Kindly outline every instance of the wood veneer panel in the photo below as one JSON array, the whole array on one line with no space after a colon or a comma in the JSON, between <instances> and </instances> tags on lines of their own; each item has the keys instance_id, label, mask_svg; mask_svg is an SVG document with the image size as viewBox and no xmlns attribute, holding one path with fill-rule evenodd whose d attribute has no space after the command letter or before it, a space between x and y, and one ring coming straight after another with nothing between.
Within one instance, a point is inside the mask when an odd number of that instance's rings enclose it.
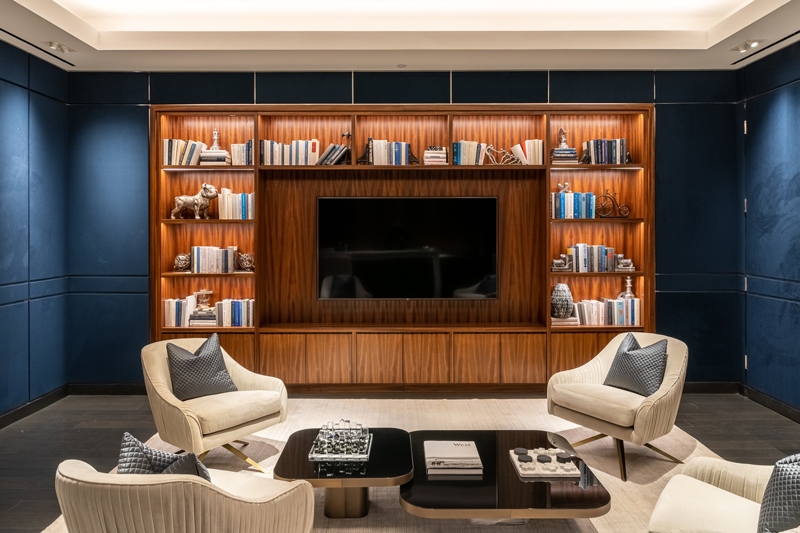
<instances>
[{"instance_id":1,"label":"wood veneer panel","mask_svg":"<svg viewBox=\"0 0 800 533\"><path fill-rule=\"evenodd\" d=\"M276 377L287 383L305 383L307 374L306 361L306 334L260 334L259 339L259 373Z\"/></svg>"},{"instance_id":2,"label":"wood veneer panel","mask_svg":"<svg viewBox=\"0 0 800 533\"><path fill-rule=\"evenodd\" d=\"M556 283L566 283L569 287L574 301L589 300L600 300L601 298L616 299L619 294L625 291L626 282L624 277L599 277L589 276L585 277L569 276L557 276L557 272L552 274L550 282L550 293L554 288ZM648 304L648 297L641 297L644 293L644 280L642 276L632 277L634 294L646 305Z\"/></svg>"},{"instance_id":3,"label":"wood veneer panel","mask_svg":"<svg viewBox=\"0 0 800 533\"><path fill-rule=\"evenodd\" d=\"M583 223L577 222L568 224L552 224L550 257L554 259L567 252L568 247L580 243L584 243L588 245L603 245L614 248L616 254L622 253L627 258L632 258L637 270L643 270L643 253L642 244L644 232L644 224L592 223Z\"/></svg>"},{"instance_id":4,"label":"wood veneer panel","mask_svg":"<svg viewBox=\"0 0 800 533\"><path fill-rule=\"evenodd\" d=\"M307 372L306 383L353 383L353 377L351 355L351 334L307 334L306 339L306 360Z\"/></svg>"},{"instance_id":5,"label":"wood veneer panel","mask_svg":"<svg viewBox=\"0 0 800 533\"><path fill-rule=\"evenodd\" d=\"M511 147L517 144L523 144L526 139L545 139L545 124L543 115L514 115L510 116L498 115L487 115L471 116L455 115L453 119L453 126L452 141L457 142L463 140L491 144L496 149L504 149L511 153ZM548 157L546 151L543 156ZM488 164L487 157L484 164ZM450 146L447 152L451 152Z\"/></svg>"},{"instance_id":6,"label":"wood veneer panel","mask_svg":"<svg viewBox=\"0 0 800 533\"><path fill-rule=\"evenodd\" d=\"M254 334L242 334L224 333L218 335L220 341L220 345L235 361L250 371L259 372L254 351ZM186 332L188 333L168 334L161 334L161 340L169 340L185 338L210 338L210 333L200 333Z\"/></svg>"},{"instance_id":7,"label":"wood veneer panel","mask_svg":"<svg viewBox=\"0 0 800 533\"><path fill-rule=\"evenodd\" d=\"M500 383L500 334L453 334L453 383Z\"/></svg>"},{"instance_id":8,"label":"wood veneer panel","mask_svg":"<svg viewBox=\"0 0 800 533\"><path fill-rule=\"evenodd\" d=\"M356 334L356 383L403 383L403 334Z\"/></svg>"},{"instance_id":9,"label":"wood veneer panel","mask_svg":"<svg viewBox=\"0 0 800 533\"><path fill-rule=\"evenodd\" d=\"M302 115L298 116L292 115L279 115L277 116L260 116L259 121L259 138L263 140L271 140L282 143L287 144L294 140L310 140L314 138L318 139L321 145L320 156L330 143L339 144L343 141L350 142L346 139L342 139L341 134L352 130L352 115Z\"/></svg>"},{"instance_id":10,"label":"wood veneer panel","mask_svg":"<svg viewBox=\"0 0 800 533\"><path fill-rule=\"evenodd\" d=\"M628 150L632 158L632 162L638 164L647 163L648 148L645 144L644 115L639 113L621 114L616 114L612 109L606 113L600 114L550 114L550 147L558 146L558 134L559 128L564 128L567 132L567 142L570 147L577 148L580 158L583 142L596 139L605 139L625 138Z\"/></svg>"},{"instance_id":11,"label":"wood veneer panel","mask_svg":"<svg viewBox=\"0 0 800 533\"><path fill-rule=\"evenodd\" d=\"M203 277L199 278L189 277L184 278L178 277L166 277L161 279L162 305L163 310L163 299L176 298L184 298L200 290L209 290L214 291L210 298L210 305L227 298L236 299L247 299L254 298L255 290L255 278L251 276L222 276L220 277Z\"/></svg>"},{"instance_id":12,"label":"wood veneer panel","mask_svg":"<svg viewBox=\"0 0 800 533\"><path fill-rule=\"evenodd\" d=\"M160 219L169 219L175 205L174 197L185 195L194 196L201 190L203 182L211 184L220 192L222 188L228 188L234 193L252 193L256 190L252 170L214 172L198 171L161 172L162 182L158 211ZM219 198L211 199L208 214L213 219L219 219ZM184 210L183 215L185 219L193 219L195 214L190 210Z\"/></svg>"},{"instance_id":13,"label":"wood veneer panel","mask_svg":"<svg viewBox=\"0 0 800 533\"><path fill-rule=\"evenodd\" d=\"M596 356L598 352L597 333L555 333L551 335L551 345L550 356L548 360L548 378L554 374L561 371L576 368L586 363Z\"/></svg>"},{"instance_id":14,"label":"wood veneer panel","mask_svg":"<svg viewBox=\"0 0 800 533\"><path fill-rule=\"evenodd\" d=\"M354 146L355 160L363 155L368 138L398 142L408 142L412 153L422 162L424 149L428 146L447 146L449 138L448 118L446 114L440 115L374 115L370 116L356 115L356 127L358 134Z\"/></svg>"},{"instance_id":15,"label":"wood veneer panel","mask_svg":"<svg viewBox=\"0 0 800 533\"><path fill-rule=\"evenodd\" d=\"M597 348L599 353L602 349L606 346L618 335L622 333L618 332L612 332L602 333L600 332L596 334L597 336ZM627 334L626 332L622 334Z\"/></svg>"},{"instance_id":16,"label":"wood veneer panel","mask_svg":"<svg viewBox=\"0 0 800 533\"><path fill-rule=\"evenodd\" d=\"M205 143L210 148L213 144L213 129L217 129L219 133L219 147L230 152L230 144L242 144L254 138L254 118L253 114L239 115L202 113L198 115L167 115L161 117L161 139L173 139L192 140ZM160 154L162 144L159 140L157 148ZM159 155L159 164L164 159Z\"/></svg>"},{"instance_id":17,"label":"wood veneer panel","mask_svg":"<svg viewBox=\"0 0 800 533\"><path fill-rule=\"evenodd\" d=\"M403 368L404 382L417 384L428 383L450 383L450 334L441 334L411 333L403 335Z\"/></svg>"},{"instance_id":18,"label":"wood veneer panel","mask_svg":"<svg viewBox=\"0 0 800 533\"><path fill-rule=\"evenodd\" d=\"M161 244L161 272L174 272L174 258L179 253L191 253L191 246L214 246L225 249L229 246L237 246L240 253L254 253L254 223L219 223L209 224L188 222L184 224L161 224L162 235ZM258 269L258 262L255 267Z\"/></svg>"},{"instance_id":19,"label":"wood veneer panel","mask_svg":"<svg viewBox=\"0 0 800 533\"><path fill-rule=\"evenodd\" d=\"M547 379L546 334L500 334L500 383L545 383Z\"/></svg>"},{"instance_id":20,"label":"wood veneer panel","mask_svg":"<svg viewBox=\"0 0 800 533\"><path fill-rule=\"evenodd\" d=\"M619 204L629 205L631 218L643 218L649 210L645 208L644 189L644 170L620 170L614 169L600 170L587 169L583 170L551 170L550 177L550 192L559 192L558 183L569 182L571 192L593 192L596 198L604 194L606 189L611 193L617 192L616 198Z\"/></svg>"}]
</instances>

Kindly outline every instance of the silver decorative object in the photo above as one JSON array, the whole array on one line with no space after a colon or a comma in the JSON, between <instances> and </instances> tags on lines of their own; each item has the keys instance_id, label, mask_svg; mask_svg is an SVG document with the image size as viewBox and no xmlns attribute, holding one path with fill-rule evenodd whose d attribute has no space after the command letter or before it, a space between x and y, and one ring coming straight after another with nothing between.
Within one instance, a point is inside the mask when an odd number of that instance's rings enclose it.
<instances>
[{"instance_id":1,"label":"silver decorative object","mask_svg":"<svg viewBox=\"0 0 800 533\"><path fill-rule=\"evenodd\" d=\"M563 283L557 283L553 291L551 298L551 317L560 319L567 318L572 315L574 305L572 296L568 286Z\"/></svg>"},{"instance_id":2,"label":"silver decorative object","mask_svg":"<svg viewBox=\"0 0 800 533\"><path fill-rule=\"evenodd\" d=\"M210 297L213 293L213 291L205 289L198 291L193 294L197 297L197 309L207 309L211 308L210 301Z\"/></svg>"},{"instance_id":3,"label":"silver decorative object","mask_svg":"<svg viewBox=\"0 0 800 533\"><path fill-rule=\"evenodd\" d=\"M238 257L238 261L240 269L246 271L254 271L254 258L253 254L247 253L240 253Z\"/></svg>"},{"instance_id":4,"label":"silver decorative object","mask_svg":"<svg viewBox=\"0 0 800 533\"><path fill-rule=\"evenodd\" d=\"M521 165L522 161L516 156L508 152L504 149L497 150L491 145L487 145L486 152L491 164L494 165ZM500 156L499 163L495 156Z\"/></svg>"},{"instance_id":5,"label":"silver decorative object","mask_svg":"<svg viewBox=\"0 0 800 533\"><path fill-rule=\"evenodd\" d=\"M559 259L554 259L552 264L551 271L554 272L573 272L573 259L572 255L561 254Z\"/></svg>"},{"instance_id":6,"label":"silver decorative object","mask_svg":"<svg viewBox=\"0 0 800 533\"><path fill-rule=\"evenodd\" d=\"M367 428L359 424L355 424L343 419L336 423L330 422L321 428L313 443L308 455L308 460L317 462L324 461L357 462L364 462L368 460L371 451L372 435Z\"/></svg>"},{"instance_id":7,"label":"silver decorative object","mask_svg":"<svg viewBox=\"0 0 800 533\"><path fill-rule=\"evenodd\" d=\"M636 298L632 290L632 280L629 275L626 280L626 290L618 295L618 299L631 299Z\"/></svg>"},{"instance_id":8,"label":"silver decorative object","mask_svg":"<svg viewBox=\"0 0 800 533\"><path fill-rule=\"evenodd\" d=\"M622 272L632 272L636 270L633 264L632 259L626 259L623 254L617 254L616 257L616 261L615 270Z\"/></svg>"},{"instance_id":9,"label":"silver decorative object","mask_svg":"<svg viewBox=\"0 0 800 533\"><path fill-rule=\"evenodd\" d=\"M189 272L191 264L191 258L190 254L180 253L176 255L174 262L174 270L177 272Z\"/></svg>"},{"instance_id":10,"label":"silver decorative object","mask_svg":"<svg viewBox=\"0 0 800 533\"><path fill-rule=\"evenodd\" d=\"M557 192L562 193L571 193L569 186L570 188L570 186L568 182L563 183L565 184L558 183L559 191Z\"/></svg>"},{"instance_id":11,"label":"silver decorative object","mask_svg":"<svg viewBox=\"0 0 800 533\"><path fill-rule=\"evenodd\" d=\"M557 149L568 149L569 147L567 144L566 130L563 128L559 128L558 136L559 142Z\"/></svg>"},{"instance_id":12,"label":"silver decorative object","mask_svg":"<svg viewBox=\"0 0 800 533\"><path fill-rule=\"evenodd\" d=\"M195 219L201 219L200 213L203 212L205 219L209 219L208 210L211 200L218 197L218 192L213 185L209 184L203 183L200 191L194 196L186 195L175 197L175 207L171 213L171 219L179 218L183 220L183 209L193 210L195 215Z\"/></svg>"},{"instance_id":13,"label":"silver decorative object","mask_svg":"<svg viewBox=\"0 0 800 533\"><path fill-rule=\"evenodd\" d=\"M219 145L219 135L218 131L215 127L212 134L213 143L212 146L207 149L209 150L221 150L221 147Z\"/></svg>"}]
</instances>

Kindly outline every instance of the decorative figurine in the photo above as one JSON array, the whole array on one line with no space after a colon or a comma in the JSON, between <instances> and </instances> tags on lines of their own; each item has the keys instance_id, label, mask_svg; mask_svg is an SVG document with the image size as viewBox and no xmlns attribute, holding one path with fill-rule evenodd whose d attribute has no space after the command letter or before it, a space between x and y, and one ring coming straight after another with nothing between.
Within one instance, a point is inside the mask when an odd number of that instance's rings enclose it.
<instances>
[{"instance_id":1,"label":"decorative figurine","mask_svg":"<svg viewBox=\"0 0 800 533\"><path fill-rule=\"evenodd\" d=\"M561 254L559 259L554 259L552 264L551 271L554 272L573 272L573 255Z\"/></svg>"},{"instance_id":2,"label":"decorative figurine","mask_svg":"<svg viewBox=\"0 0 800 533\"><path fill-rule=\"evenodd\" d=\"M618 203L616 199L616 193L609 193L609 189L605 189L605 193L597 197L595 203L595 213L598 218L627 218L630 212L630 208L626 205Z\"/></svg>"},{"instance_id":3,"label":"decorative figurine","mask_svg":"<svg viewBox=\"0 0 800 533\"><path fill-rule=\"evenodd\" d=\"M559 140L559 145L556 149L568 149L569 147L567 144L566 130L563 128L559 128L558 136Z\"/></svg>"},{"instance_id":4,"label":"decorative figurine","mask_svg":"<svg viewBox=\"0 0 800 533\"><path fill-rule=\"evenodd\" d=\"M209 300L211 295L213 294L213 291L205 289L198 291L193 293L197 298L197 309L210 309L211 307Z\"/></svg>"},{"instance_id":5,"label":"decorative figurine","mask_svg":"<svg viewBox=\"0 0 800 533\"><path fill-rule=\"evenodd\" d=\"M569 188L570 186L568 182L565 182L564 186L560 183L558 183L559 191L559 193L568 193L572 192Z\"/></svg>"},{"instance_id":6,"label":"decorative figurine","mask_svg":"<svg viewBox=\"0 0 800 533\"><path fill-rule=\"evenodd\" d=\"M174 270L177 272L190 272L191 260L190 254L180 253L176 255L174 262Z\"/></svg>"},{"instance_id":7,"label":"decorative figurine","mask_svg":"<svg viewBox=\"0 0 800 533\"><path fill-rule=\"evenodd\" d=\"M492 165L519 165L523 163L518 157L506 151L505 149L497 150L491 144L487 146L486 150L489 160ZM500 161L498 162L495 155L500 156Z\"/></svg>"},{"instance_id":8,"label":"decorative figurine","mask_svg":"<svg viewBox=\"0 0 800 533\"><path fill-rule=\"evenodd\" d=\"M572 295L567 285L563 283L557 283L553 291L551 298L551 317L560 319L567 318L572 315L574 305Z\"/></svg>"},{"instance_id":9,"label":"decorative figurine","mask_svg":"<svg viewBox=\"0 0 800 533\"><path fill-rule=\"evenodd\" d=\"M208 209L210 204L210 200L218 197L218 193L213 185L204 183L200 191L194 196L187 195L175 197L175 207L171 213L171 219L175 219L177 214L179 219L183 219L182 213L183 209L189 209L194 211L195 219L200 219L201 210L204 214L204 218L209 220Z\"/></svg>"},{"instance_id":10,"label":"decorative figurine","mask_svg":"<svg viewBox=\"0 0 800 533\"><path fill-rule=\"evenodd\" d=\"M625 259L623 254L618 254L616 257L616 261L615 270L622 272L632 272L636 270L632 262L632 259Z\"/></svg>"},{"instance_id":11,"label":"decorative figurine","mask_svg":"<svg viewBox=\"0 0 800 533\"><path fill-rule=\"evenodd\" d=\"M212 134L213 142L212 146L208 148L209 151L214 150L221 150L221 148L218 143L219 141L219 135L218 131L215 127Z\"/></svg>"},{"instance_id":12,"label":"decorative figurine","mask_svg":"<svg viewBox=\"0 0 800 533\"><path fill-rule=\"evenodd\" d=\"M629 275L626 280L626 291L619 294L617 299L632 299L636 297L632 291L632 280Z\"/></svg>"},{"instance_id":13,"label":"decorative figurine","mask_svg":"<svg viewBox=\"0 0 800 533\"><path fill-rule=\"evenodd\" d=\"M241 270L248 271L253 271L254 267L254 258L253 254L247 253L240 253L238 259L239 266Z\"/></svg>"}]
</instances>

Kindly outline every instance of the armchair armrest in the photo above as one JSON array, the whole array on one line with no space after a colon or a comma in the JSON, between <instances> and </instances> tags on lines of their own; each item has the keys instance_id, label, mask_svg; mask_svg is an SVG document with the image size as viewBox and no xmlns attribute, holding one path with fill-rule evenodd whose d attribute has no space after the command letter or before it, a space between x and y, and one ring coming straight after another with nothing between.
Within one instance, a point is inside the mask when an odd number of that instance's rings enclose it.
<instances>
[{"instance_id":1,"label":"armchair armrest","mask_svg":"<svg viewBox=\"0 0 800 533\"><path fill-rule=\"evenodd\" d=\"M147 368L144 367L146 388L151 409L158 432L162 440L187 451L199 454L204 452L201 424L197 416L191 408L175 396L167 385L158 381L153 381L147 373Z\"/></svg>"},{"instance_id":2,"label":"armchair armrest","mask_svg":"<svg viewBox=\"0 0 800 533\"><path fill-rule=\"evenodd\" d=\"M673 428L681 400L685 376L686 360L680 372L670 376L665 377L659 389L653 394L645 399L640 406L634 420L634 443L639 444L647 443L670 432Z\"/></svg>"},{"instance_id":3,"label":"armchair armrest","mask_svg":"<svg viewBox=\"0 0 800 533\"><path fill-rule=\"evenodd\" d=\"M282 422L286 420L288 413L288 395L284 383L280 379L251 372L240 365L225 353L225 360L226 366L236 387L240 390L260 390L271 391L279 393L281 397L281 414L280 421Z\"/></svg>"},{"instance_id":4,"label":"armchair armrest","mask_svg":"<svg viewBox=\"0 0 800 533\"><path fill-rule=\"evenodd\" d=\"M703 457L705 458L696 458L687 463L682 473L689 476L760 504L764 494L765 489L773 470L773 466L750 465L731 462L720 459Z\"/></svg>"},{"instance_id":5,"label":"armchair armrest","mask_svg":"<svg viewBox=\"0 0 800 533\"><path fill-rule=\"evenodd\" d=\"M547 392L548 404L548 412L552 414L554 405L552 400L553 394L553 388L558 385L577 383L602 384L605 378L606 370L600 357L599 356L594 358L587 363L579 367L554 374L548 382Z\"/></svg>"}]
</instances>

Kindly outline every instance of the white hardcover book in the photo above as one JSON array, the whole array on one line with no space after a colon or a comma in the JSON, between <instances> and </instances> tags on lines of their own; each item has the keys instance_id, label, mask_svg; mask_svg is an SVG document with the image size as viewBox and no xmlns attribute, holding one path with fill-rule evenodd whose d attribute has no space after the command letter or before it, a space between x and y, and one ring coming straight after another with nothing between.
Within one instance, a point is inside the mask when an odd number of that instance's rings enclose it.
<instances>
[{"instance_id":1,"label":"white hardcover book","mask_svg":"<svg viewBox=\"0 0 800 533\"><path fill-rule=\"evenodd\" d=\"M427 473L431 473L430 469L438 470L461 469L475 470L482 471L483 467L477 448L474 441L425 441L423 443ZM445 472L434 472L437 473L447 473Z\"/></svg>"},{"instance_id":2,"label":"white hardcover book","mask_svg":"<svg viewBox=\"0 0 800 533\"><path fill-rule=\"evenodd\" d=\"M525 140L525 147L526 161L528 165L534 165L535 163L533 156L533 140Z\"/></svg>"},{"instance_id":3,"label":"white hardcover book","mask_svg":"<svg viewBox=\"0 0 800 533\"><path fill-rule=\"evenodd\" d=\"M247 201L248 207L248 219L254 219L255 209L254 203L255 201L255 195L254 193L250 193L246 195L248 199Z\"/></svg>"},{"instance_id":4,"label":"white hardcover book","mask_svg":"<svg viewBox=\"0 0 800 533\"><path fill-rule=\"evenodd\" d=\"M292 163L290 159L290 144L282 144L283 150L282 156L282 160L281 164L284 165L291 165Z\"/></svg>"},{"instance_id":5,"label":"white hardcover book","mask_svg":"<svg viewBox=\"0 0 800 533\"><path fill-rule=\"evenodd\" d=\"M517 144L512 147L512 154L516 156L521 162L521 164L526 165L527 165L527 160L525 156L524 152L522 148L519 144Z\"/></svg>"},{"instance_id":6,"label":"white hardcover book","mask_svg":"<svg viewBox=\"0 0 800 533\"><path fill-rule=\"evenodd\" d=\"M544 147L543 140L538 140L539 150L539 165L543 165L544 163L544 153L543 149Z\"/></svg>"},{"instance_id":7,"label":"white hardcover book","mask_svg":"<svg viewBox=\"0 0 800 533\"><path fill-rule=\"evenodd\" d=\"M320 142L316 139L311 139L311 150L309 154L308 163L310 165L315 165L319 159L320 151Z\"/></svg>"},{"instance_id":8,"label":"white hardcover book","mask_svg":"<svg viewBox=\"0 0 800 533\"><path fill-rule=\"evenodd\" d=\"M630 311L630 307L631 299L623 299L623 321L624 319L623 325L627 326L631 325L630 317L631 317Z\"/></svg>"},{"instance_id":9,"label":"white hardcover book","mask_svg":"<svg viewBox=\"0 0 800 533\"><path fill-rule=\"evenodd\" d=\"M565 193L565 219L572 219L574 216L574 193Z\"/></svg>"},{"instance_id":10,"label":"white hardcover book","mask_svg":"<svg viewBox=\"0 0 800 533\"><path fill-rule=\"evenodd\" d=\"M635 322L633 325L637 326L641 326L641 301L638 297L633 299L634 307L634 316Z\"/></svg>"},{"instance_id":11,"label":"white hardcover book","mask_svg":"<svg viewBox=\"0 0 800 533\"><path fill-rule=\"evenodd\" d=\"M485 157L486 155L487 143L481 143L480 146L480 153L478 162L479 166L484 164Z\"/></svg>"},{"instance_id":12,"label":"white hardcover book","mask_svg":"<svg viewBox=\"0 0 800 533\"><path fill-rule=\"evenodd\" d=\"M218 200L218 204L220 215L220 219L229 219L227 200L227 196L231 193L231 190L226 188L221 188Z\"/></svg>"}]
</instances>

